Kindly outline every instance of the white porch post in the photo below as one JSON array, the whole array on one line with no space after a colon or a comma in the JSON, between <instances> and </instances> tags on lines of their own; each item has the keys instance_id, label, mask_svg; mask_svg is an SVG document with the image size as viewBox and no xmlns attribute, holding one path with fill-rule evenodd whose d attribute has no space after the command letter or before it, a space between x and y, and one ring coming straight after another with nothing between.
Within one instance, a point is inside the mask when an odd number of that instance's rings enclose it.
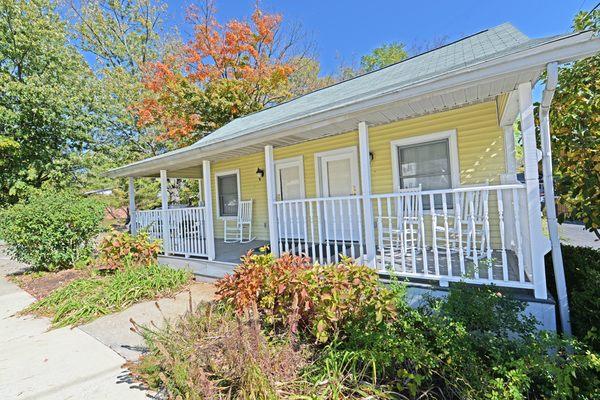
<instances>
[{"instance_id":1,"label":"white porch post","mask_svg":"<svg viewBox=\"0 0 600 400\"><path fill-rule=\"evenodd\" d=\"M278 227L277 212L275 203L276 197L276 183L275 168L273 154L273 148L270 144L265 147L265 169L266 179L267 201L270 245L271 253L276 257L280 256L279 249L279 242Z\"/></svg>"},{"instance_id":2,"label":"white porch post","mask_svg":"<svg viewBox=\"0 0 600 400\"><path fill-rule=\"evenodd\" d=\"M531 262L534 284L534 294L536 298L547 299L547 292L544 261L544 245L545 239L542 232L542 226L541 221L542 217L539 184L538 159L537 154L535 126L532 98L532 89L530 81L519 85L518 89L519 107L519 111L521 119L521 131L523 139L523 145L527 203L529 234L526 241L531 250Z\"/></svg>"},{"instance_id":3,"label":"white porch post","mask_svg":"<svg viewBox=\"0 0 600 400\"><path fill-rule=\"evenodd\" d=\"M542 153L542 162L543 178L545 198L545 207L549 234L552 246L552 253L553 269L555 277L558 304L562 330L566 335L571 335L571 329L568 296L566 284L565 276L556 209L554 188L552 158L550 126L549 115L550 107L558 81L558 64L555 62L547 65L547 80L540 107L540 130Z\"/></svg>"},{"instance_id":4,"label":"white porch post","mask_svg":"<svg viewBox=\"0 0 600 400\"><path fill-rule=\"evenodd\" d=\"M505 158L506 171L506 175L510 176L513 180L513 183L516 182L517 164L515 147L516 149L514 134L514 129L512 124L502 127L504 134Z\"/></svg>"},{"instance_id":5,"label":"white porch post","mask_svg":"<svg viewBox=\"0 0 600 400\"><path fill-rule=\"evenodd\" d=\"M363 121L358 124L359 138L360 170L362 193L365 235L365 243L366 249L365 260L365 264L375 267L375 253L376 255L374 224L372 203L370 198L371 192L371 164L369 148L369 144L368 127L366 122Z\"/></svg>"},{"instance_id":6,"label":"white porch post","mask_svg":"<svg viewBox=\"0 0 600 400\"><path fill-rule=\"evenodd\" d=\"M202 179L198 179L199 188L198 189L198 205L201 206L204 201L203 186L203 181Z\"/></svg>"},{"instance_id":7,"label":"white porch post","mask_svg":"<svg viewBox=\"0 0 600 400\"><path fill-rule=\"evenodd\" d=\"M170 250L170 234L168 210L168 191L167 170L160 170L160 176L161 198L161 206L162 211L161 215L162 219L163 249L165 255L168 255Z\"/></svg>"},{"instance_id":8,"label":"white porch post","mask_svg":"<svg viewBox=\"0 0 600 400\"><path fill-rule=\"evenodd\" d=\"M501 126L504 134L505 162L506 173L500 175L500 182L503 184L514 184L518 183L516 173L517 175L517 164L515 146L515 141L513 124ZM515 218L517 218L514 207L504 207L505 240L509 245L511 249L516 250L516 245ZM513 197L511 191L503 191L502 195L504 204L508 205L513 203Z\"/></svg>"},{"instance_id":9,"label":"white porch post","mask_svg":"<svg viewBox=\"0 0 600 400\"><path fill-rule=\"evenodd\" d=\"M128 183L129 195L129 204L130 226L130 230L131 234L136 234L136 211L135 194L134 177L129 177Z\"/></svg>"},{"instance_id":10,"label":"white porch post","mask_svg":"<svg viewBox=\"0 0 600 400\"><path fill-rule=\"evenodd\" d=\"M204 185L204 196L205 218L206 248L208 260L215 260L215 250L213 216L213 212L212 199L213 201L211 186L211 174L210 161L204 160L202 165L203 169L202 181Z\"/></svg>"}]
</instances>

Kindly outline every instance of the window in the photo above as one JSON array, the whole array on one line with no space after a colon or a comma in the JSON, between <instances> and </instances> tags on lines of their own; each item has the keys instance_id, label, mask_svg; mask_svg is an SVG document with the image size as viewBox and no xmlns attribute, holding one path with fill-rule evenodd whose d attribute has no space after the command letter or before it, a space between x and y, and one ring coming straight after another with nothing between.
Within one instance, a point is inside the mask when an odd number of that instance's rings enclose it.
<instances>
[{"instance_id":1,"label":"window","mask_svg":"<svg viewBox=\"0 0 600 400\"><path fill-rule=\"evenodd\" d=\"M392 158L396 167L393 169L394 179L394 187L398 189L408 188L421 186L423 191L433 190L448 189L459 186L459 175L458 150L455 130L416 136L392 142ZM442 199L441 195L434 195L434 205L436 209L442 209ZM453 196L449 193L446 199L447 208L453 208ZM430 209L429 196L423 196L423 209Z\"/></svg>"},{"instance_id":2,"label":"window","mask_svg":"<svg viewBox=\"0 0 600 400\"><path fill-rule=\"evenodd\" d=\"M407 188L421 186L423 190L431 190L452 188L448 139L443 140L407 146L398 147L399 175L401 188Z\"/></svg>"},{"instance_id":3,"label":"window","mask_svg":"<svg viewBox=\"0 0 600 400\"><path fill-rule=\"evenodd\" d=\"M230 217L237 216L238 212L239 189L238 180L238 172L233 172L231 173L225 173L217 176L217 185L218 203L219 217Z\"/></svg>"}]
</instances>

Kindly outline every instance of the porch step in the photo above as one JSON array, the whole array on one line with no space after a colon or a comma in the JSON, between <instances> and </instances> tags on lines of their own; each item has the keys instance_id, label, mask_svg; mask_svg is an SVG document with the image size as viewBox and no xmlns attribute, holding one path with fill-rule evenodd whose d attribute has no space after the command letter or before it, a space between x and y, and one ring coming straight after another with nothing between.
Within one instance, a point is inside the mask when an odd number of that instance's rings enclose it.
<instances>
[{"instance_id":1,"label":"porch step","mask_svg":"<svg viewBox=\"0 0 600 400\"><path fill-rule=\"evenodd\" d=\"M213 282L224 277L227 274L231 274L236 265L237 264L219 261L212 261L196 258L187 258L175 256L171 256L159 255L158 260L160 264L165 264L177 269L186 269L191 271L195 276L197 280L208 282Z\"/></svg>"}]
</instances>

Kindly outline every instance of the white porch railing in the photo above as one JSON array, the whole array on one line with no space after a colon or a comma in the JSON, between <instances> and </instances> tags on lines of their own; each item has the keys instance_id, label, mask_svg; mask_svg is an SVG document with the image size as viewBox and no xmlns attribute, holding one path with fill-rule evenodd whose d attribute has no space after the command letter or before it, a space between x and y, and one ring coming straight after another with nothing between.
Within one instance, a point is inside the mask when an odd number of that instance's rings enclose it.
<instances>
[{"instance_id":1,"label":"white porch railing","mask_svg":"<svg viewBox=\"0 0 600 400\"><path fill-rule=\"evenodd\" d=\"M295 254L305 254L322 264L327 263L337 262L344 256L359 259L364 255L364 235L362 201L361 197L355 196L319 198L280 201L275 202L278 219L278 232L280 240L280 251Z\"/></svg>"},{"instance_id":2,"label":"white porch railing","mask_svg":"<svg viewBox=\"0 0 600 400\"><path fill-rule=\"evenodd\" d=\"M207 256L206 220L204 207L193 207L191 208L183 208L163 210L153 210L137 211L136 214L134 231L146 230L149 234L151 238L162 240L164 253L180 254L187 256ZM167 232L167 236L165 239L165 232ZM163 220L163 215L167 216Z\"/></svg>"},{"instance_id":3,"label":"white porch railing","mask_svg":"<svg viewBox=\"0 0 600 400\"><path fill-rule=\"evenodd\" d=\"M494 283L502 286L533 288L533 277L528 259L529 253L523 241L527 234L524 185L507 185L468 187L444 190L403 192L368 196L373 206L374 227L365 227L361 196L301 199L275 202L281 251L307 255L321 263L338 262L343 255L370 263L382 273L394 273L400 276L440 281L441 284L461 280L473 283ZM366 260L365 229L373 229L375 233L376 255L374 260Z\"/></svg>"}]
</instances>

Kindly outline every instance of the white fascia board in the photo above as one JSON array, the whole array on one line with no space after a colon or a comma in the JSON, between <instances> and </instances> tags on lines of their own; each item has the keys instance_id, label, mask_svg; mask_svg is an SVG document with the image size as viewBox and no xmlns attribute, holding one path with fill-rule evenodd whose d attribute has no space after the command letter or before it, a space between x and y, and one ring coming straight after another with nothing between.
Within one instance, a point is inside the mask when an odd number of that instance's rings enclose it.
<instances>
[{"instance_id":1,"label":"white fascia board","mask_svg":"<svg viewBox=\"0 0 600 400\"><path fill-rule=\"evenodd\" d=\"M265 139L278 138L344 121L351 117L376 110L389 104L447 92L468 84L481 84L506 76L543 68L550 62L566 63L597 54L600 50L600 38L594 37L592 32L580 32L518 52L476 64L400 88L392 88L338 104L331 107L270 125L263 129L255 130L231 139L225 139L199 147L192 146L108 171L105 176L112 177L138 175L150 170L154 171L161 168L167 168L183 162L198 161L212 157L224 151L263 143Z\"/></svg>"}]
</instances>

